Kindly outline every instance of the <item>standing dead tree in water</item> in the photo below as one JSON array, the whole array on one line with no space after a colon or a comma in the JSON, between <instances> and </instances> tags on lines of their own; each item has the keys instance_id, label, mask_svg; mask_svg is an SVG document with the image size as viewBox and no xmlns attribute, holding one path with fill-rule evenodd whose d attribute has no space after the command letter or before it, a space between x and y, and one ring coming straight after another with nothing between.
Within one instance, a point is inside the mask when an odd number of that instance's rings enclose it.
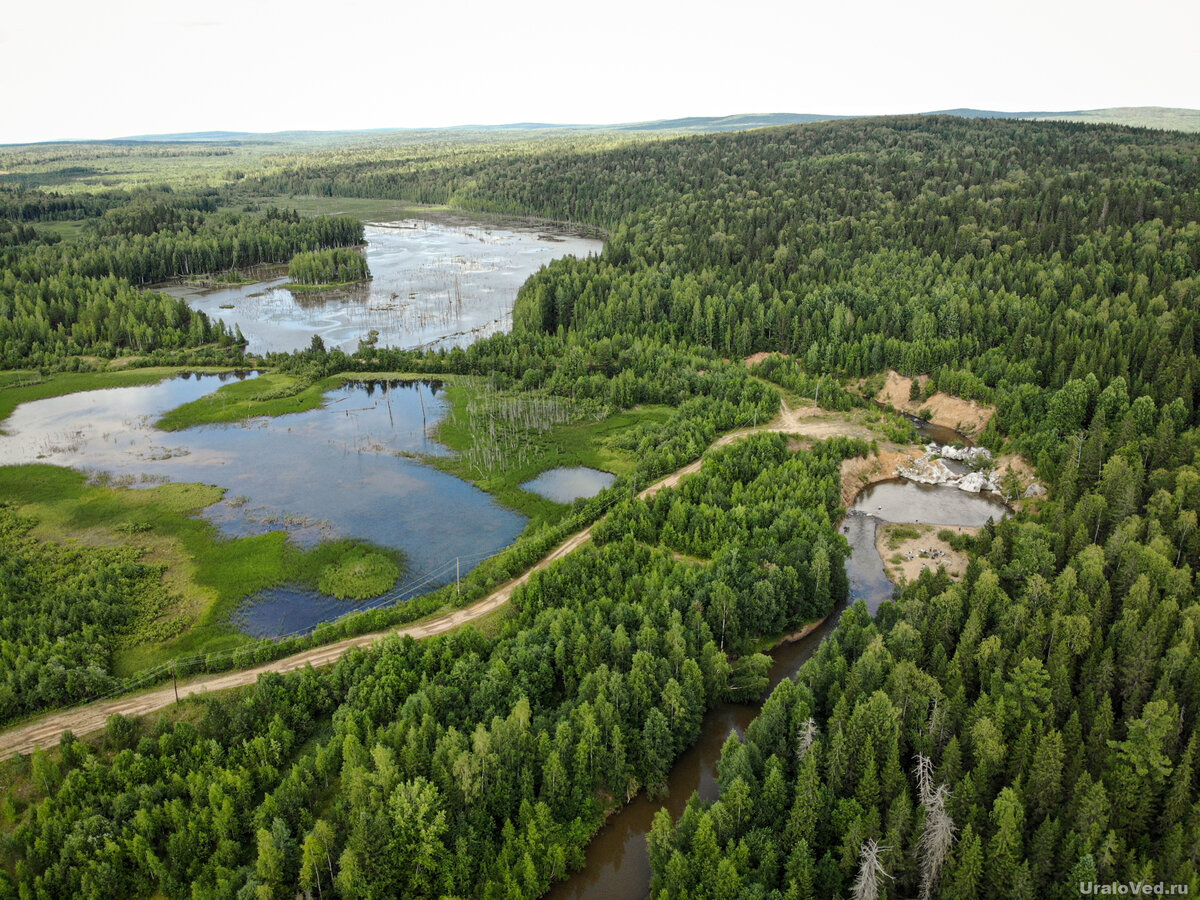
<instances>
[{"instance_id":1,"label":"standing dead tree in water","mask_svg":"<svg viewBox=\"0 0 1200 900\"><path fill-rule=\"evenodd\" d=\"M550 395L533 393L504 393L489 385L470 397L467 404L468 429L472 438L472 445L463 452L463 458L472 469L481 475L503 465L523 464L528 460L533 437L554 427L577 421L586 411L585 404Z\"/></svg>"},{"instance_id":2,"label":"standing dead tree in water","mask_svg":"<svg viewBox=\"0 0 1200 900\"><path fill-rule=\"evenodd\" d=\"M944 807L951 793L945 783L934 789L932 782L932 763L930 758L918 753L916 774L919 798L925 809L925 822L917 850L920 860L922 878L920 900L932 900L942 868L948 858L955 838L956 826Z\"/></svg>"}]
</instances>

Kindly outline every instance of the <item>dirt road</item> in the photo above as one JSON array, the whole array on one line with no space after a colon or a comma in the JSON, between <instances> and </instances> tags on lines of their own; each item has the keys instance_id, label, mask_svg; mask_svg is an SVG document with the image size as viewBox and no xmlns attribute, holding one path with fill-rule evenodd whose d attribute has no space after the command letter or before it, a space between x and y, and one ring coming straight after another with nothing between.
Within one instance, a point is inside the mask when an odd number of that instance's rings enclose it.
<instances>
[{"instance_id":1,"label":"dirt road","mask_svg":"<svg viewBox=\"0 0 1200 900\"><path fill-rule=\"evenodd\" d=\"M441 634L480 618L507 603L516 587L527 582L531 575L571 553L591 538L591 525L571 536L531 568L503 585L486 597L468 606L437 617L389 631L366 634L318 647L246 670L197 677L180 683L178 689L180 698L254 684L260 675L271 672L283 673L310 665L317 667L331 664L352 648L367 646L390 634L422 638ZM51 713L22 725L0 733L0 761L18 752L29 753L38 746L55 746L64 730L81 736L104 728L107 718L113 714L142 715L164 708L175 702L174 686L167 685L141 692ZM768 431L824 437L833 423L807 421L817 410L792 410L784 401L780 417L761 426L731 432L717 439L711 447L724 446L753 433ZM699 471L702 460L697 460L644 489L638 496L646 499L666 488L676 486L684 476ZM847 432L844 425L838 433Z\"/></svg>"},{"instance_id":2,"label":"dirt road","mask_svg":"<svg viewBox=\"0 0 1200 900\"><path fill-rule=\"evenodd\" d=\"M532 567L473 604L446 614L393 630L365 634L318 647L249 669L199 677L179 683L179 698L254 684L260 675L270 672L283 673L310 665L317 667L331 664L352 648L370 645L389 635L409 636L421 638L442 634L479 618L507 603L516 587L527 582L533 573L568 555L590 539L591 525L568 538ZM143 715L167 707L175 701L174 688L170 684L145 691L55 712L0 734L0 760L8 758L18 752L28 753L38 746L48 747L57 743L62 733L67 730L81 736L103 728L108 717L116 713L127 715Z\"/></svg>"},{"instance_id":3,"label":"dirt road","mask_svg":"<svg viewBox=\"0 0 1200 900\"><path fill-rule=\"evenodd\" d=\"M527 582L533 574L574 551L591 539L591 530L590 525L565 540L530 569L507 582L484 598L468 606L437 617L386 632L369 633L318 647L249 669L199 677L179 683L179 698L254 684L260 675L271 672L283 673L310 665L317 667L332 664L350 649L369 645L390 634L423 638L444 633L484 616L507 603L518 586ZM0 760L9 758L17 752L28 753L39 746L55 746L64 730L81 736L104 728L108 717L114 714L145 715L175 703L175 689L169 685L51 713L0 734ZM697 460L645 489L639 496L649 497L666 487L675 485L685 475L699 470L701 462ZM748 431L726 435L716 443L721 444L745 435Z\"/></svg>"}]
</instances>

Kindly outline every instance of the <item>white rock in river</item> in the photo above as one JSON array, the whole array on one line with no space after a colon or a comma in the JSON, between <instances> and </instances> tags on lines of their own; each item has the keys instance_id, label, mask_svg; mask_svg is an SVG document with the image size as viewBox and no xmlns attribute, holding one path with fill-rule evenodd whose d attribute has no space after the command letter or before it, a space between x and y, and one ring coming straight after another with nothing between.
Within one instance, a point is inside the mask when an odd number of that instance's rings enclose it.
<instances>
[{"instance_id":1,"label":"white rock in river","mask_svg":"<svg viewBox=\"0 0 1200 900\"><path fill-rule=\"evenodd\" d=\"M937 452L938 445L931 444L928 454L916 460L910 465L899 465L894 474L914 482L927 484L952 486L973 493L984 491L994 492L999 490L989 477L979 472L972 472L962 475L952 472L941 459L930 458ZM970 454L977 449L990 460L990 455L985 448L969 448L964 452ZM983 458L978 453L970 459Z\"/></svg>"},{"instance_id":2,"label":"white rock in river","mask_svg":"<svg viewBox=\"0 0 1200 900\"><path fill-rule=\"evenodd\" d=\"M932 443L926 446L927 454L936 454L946 458L969 463L984 463L991 460L991 453L987 448L979 447L956 447Z\"/></svg>"},{"instance_id":3,"label":"white rock in river","mask_svg":"<svg viewBox=\"0 0 1200 900\"><path fill-rule=\"evenodd\" d=\"M983 474L975 472L962 476L957 485L961 490L973 493L978 493L985 490L991 491L995 489Z\"/></svg>"}]
</instances>

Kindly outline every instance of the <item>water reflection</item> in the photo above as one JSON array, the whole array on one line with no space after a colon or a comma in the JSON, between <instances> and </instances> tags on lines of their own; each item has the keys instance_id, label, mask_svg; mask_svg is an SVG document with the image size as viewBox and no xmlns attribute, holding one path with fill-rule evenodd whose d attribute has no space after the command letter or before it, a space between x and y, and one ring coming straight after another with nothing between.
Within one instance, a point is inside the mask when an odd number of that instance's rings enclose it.
<instances>
[{"instance_id":1,"label":"water reflection","mask_svg":"<svg viewBox=\"0 0 1200 900\"><path fill-rule=\"evenodd\" d=\"M876 612L880 604L893 596L894 586L885 573L884 562L877 549L875 539L880 520L873 516L850 514L844 519L843 532L851 546L851 554L845 565L850 587L851 600L863 600L872 614Z\"/></svg>"},{"instance_id":2,"label":"water reflection","mask_svg":"<svg viewBox=\"0 0 1200 900\"><path fill-rule=\"evenodd\" d=\"M587 467L561 467L548 470L531 480L521 484L522 488L557 503L568 504L576 499L594 497L615 481L615 474Z\"/></svg>"},{"instance_id":3,"label":"water reflection","mask_svg":"<svg viewBox=\"0 0 1200 900\"><path fill-rule=\"evenodd\" d=\"M465 559L460 571L468 572L484 551L495 552L512 541L524 527L525 517L502 507L476 487L422 463L416 456L448 453L427 432L446 412L447 405L437 383L349 383L326 394L326 408L230 425L205 426L172 433L157 431L152 424L165 411L216 390L223 376L183 376L154 385L91 391L21 405L4 424L9 433L0 437L0 458L6 463L44 462L111 473L117 480L135 484L165 480L214 484L227 489L225 499L204 512L227 535L251 535L284 528L303 546L334 536L362 538L404 551L414 573L427 573L455 556ZM286 631L307 628L355 606L302 602L302 594L268 594L261 611L245 610L245 622L254 634L273 634L287 605Z\"/></svg>"},{"instance_id":4,"label":"water reflection","mask_svg":"<svg viewBox=\"0 0 1200 900\"><path fill-rule=\"evenodd\" d=\"M895 479L871 485L859 494L851 509L886 522L896 522L975 526L985 525L989 520L997 521L1009 515L1008 507L993 495L963 491L953 486L921 484L901 479Z\"/></svg>"},{"instance_id":5,"label":"water reflection","mask_svg":"<svg viewBox=\"0 0 1200 900\"><path fill-rule=\"evenodd\" d=\"M314 294L292 292L281 287L288 279L280 278L252 285L202 290L187 286L172 286L165 290L232 327L236 322L249 342L247 352L257 354L306 348L317 333L330 348L337 346L350 353L375 330L379 347L465 346L482 337L510 328L513 303L520 286L543 265L565 255L584 257L601 252L602 241L569 235L552 235L485 225L455 226L412 220L392 225L367 226L365 256L374 279L362 289Z\"/></svg>"},{"instance_id":6,"label":"water reflection","mask_svg":"<svg viewBox=\"0 0 1200 900\"><path fill-rule=\"evenodd\" d=\"M918 417L906 413L902 413L916 428L922 439L926 442L934 442L947 445L962 444L966 446L974 446L974 442L970 438L958 431L949 427L935 424Z\"/></svg>"}]
</instances>

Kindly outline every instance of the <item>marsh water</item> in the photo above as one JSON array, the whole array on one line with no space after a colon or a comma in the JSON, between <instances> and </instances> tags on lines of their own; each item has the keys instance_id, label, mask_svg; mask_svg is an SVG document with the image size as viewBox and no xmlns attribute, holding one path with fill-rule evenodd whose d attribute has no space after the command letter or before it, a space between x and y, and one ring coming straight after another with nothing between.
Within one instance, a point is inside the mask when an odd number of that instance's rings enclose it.
<instances>
[{"instance_id":1,"label":"marsh water","mask_svg":"<svg viewBox=\"0 0 1200 900\"><path fill-rule=\"evenodd\" d=\"M410 571L393 592L358 606L314 592L282 587L259 594L237 612L235 622L254 636L300 633L353 610L403 600L464 573L514 540L527 521L473 486L419 460L450 452L428 435L446 410L437 384L395 383L349 384L327 394L325 409L165 434L152 426L162 413L216 390L225 379L252 375L184 376L149 386L92 391L20 405L0 434L0 464L43 462L102 472L117 483L143 485L166 481L197 481L226 488L225 499L202 512L227 536L245 536L283 528L302 547L331 536L360 538L404 551ZM443 224L414 220L366 227L364 252L374 280L354 290L299 294L282 287L287 278L208 290L180 284L164 289L215 318L241 328L251 354L306 348L317 334L327 346L352 351L369 338L381 347L460 346L509 327L516 294L528 277L554 258L599 253L603 242L572 235L478 224Z\"/></svg>"},{"instance_id":2,"label":"marsh water","mask_svg":"<svg viewBox=\"0 0 1200 900\"><path fill-rule=\"evenodd\" d=\"M375 331L376 346L405 348L466 346L479 338L510 329L514 297L527 278L548 262L566 255L584 257L601 252L602 241L583 237L485 225L451 225L410 219L396 224L366 226L364 253L373 279L357 289L313 293L288 291L285 277L249 285L211 289L176 284L162 289L231 327L236 323L248 341L247 351L252 354L308 348L314 334L320 335L327 347L352 352Z\"/></svg>"},{"instance_id":3,"label":"marsh water","mask_svg":"<svg viewBox=\"0 0 1200 900\"><path fill-rule=\"evenodd\" d=\"M521 488L558 503L568 504L577 499L594 497L615 481L615 474L588 467L561 467L545 471L533 479L521 484Z\"/></svg>"},{"instance_id":4,"label":"marsh water","mask_svg":"<svg viewBox=\"0 0 1200 900\"><path fill-rule=\"evenodd\" d=\"M9 464L42 462L105 472L119 483L202 482L227 489L224 499L203 512L226 536L244 536L284 528L300 545L311 545L326 537L358 537L405 552L411 573L386 599L403 599L408 589L421 583L423 591L454 577L453 561L458 557L462 573L513 541L525 526L526 518L497 504L489 494L414 457L448 454L427 432L448 409L438 383L402 382L349 383L328 393L324 409L227 425L207 425L167 434L152 427L163 412L211 392L235 375L194 375L173 378L154 385L89 391L22 404L4 424L7 434L0 436L0 459ZM240 625L253 635L272 636L303 631L361 607L316 594L285 589L263 593L240 611ZM440 568L443 576L425 584L426 577Z\"/></svg>"},{"instance_id":5,"label":"marsh water","mask_svg":"<svg viewBox=\"0 0 1200 900\"><path fill-rule=\"evenodd\" d=\"M553 900L599 900L612 897L644 898L649 892L651 873L646 837L658 808L665 807L677 821L693 791L706 803L718 799L716 772L722 748L731 731L742 736L762 704L719 704L705 716L697 741L679 757L668 778L669 795L663 800L651 801L643 794L613 814L585 850L585 868L552 887L547 896ZM795 642L783 644L771 651L773 662L764 699L783 679L793 677L832 630L848 605L862 599L872 614L893 594L894 586L884 573L883 561L875 545L876 528L884 521L922 521L950 525L979 524L1008 515L1007 507L988 495L970 494L948 486L933 486L894 481L870 486L859 495L841 526L853 552L846 562L850 596L812 634Z\"/></svg>"}]
</instances>

